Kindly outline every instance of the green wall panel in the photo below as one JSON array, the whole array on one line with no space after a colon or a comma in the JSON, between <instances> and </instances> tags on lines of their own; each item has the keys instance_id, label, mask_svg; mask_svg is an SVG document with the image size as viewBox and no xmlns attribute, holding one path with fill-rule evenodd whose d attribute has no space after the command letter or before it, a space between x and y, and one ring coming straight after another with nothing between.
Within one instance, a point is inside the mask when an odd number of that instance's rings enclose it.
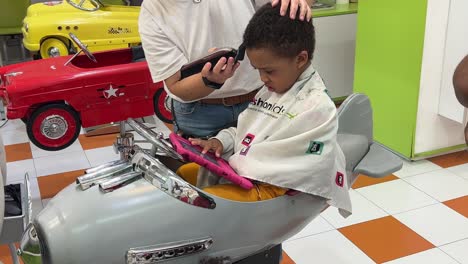
<instances>
[{"instance_id":1,"label":"green wall panel","mask_svg":"<svg viewBox=\"0 0 468 264\"><path fill-rule=\"evenodd\" d=\"M360 0L359 4L355 72L354 91L367 94L370 98L374 112L374 134L375 140L407 157L412 157L414 140L423 49L427 0Z\"/></svg>"}]
</instances>

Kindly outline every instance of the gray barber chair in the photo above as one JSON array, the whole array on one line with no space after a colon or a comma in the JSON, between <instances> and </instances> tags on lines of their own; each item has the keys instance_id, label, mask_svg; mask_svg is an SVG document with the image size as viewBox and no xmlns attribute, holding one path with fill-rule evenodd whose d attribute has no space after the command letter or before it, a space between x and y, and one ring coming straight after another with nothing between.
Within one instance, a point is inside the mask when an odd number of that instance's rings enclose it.
<instances>
[{"instance_id":1,"label":"gray barber chair","mask_svg":"<svg viewBox=\"0 0 468 264\"><path fill-rule=\"evenodd\" d=\"M184 181L156 157L135 145L129 151L128 160L117 161L88 170L86 174L55 196L30 224L24 234L19 252L25 264L38 263L107 263L148 264L152 263L177 264L211 263L216 264L278 264L278 258L269 258L270 250L300 231L328 206L323 198L301 193L288 195L265 201L245 203L227 200L211 195ZM372 133L372 111L368 97L361 94L353 94L339 107L339 142L346 156L349 187L360 173L373 177L381 177L401 169L402 163L398 157L373 142ZM170 144L145 126L130 119L127 123L136 131L169 157L178 158L171 150Z\"/></svg>"}]
</instances>

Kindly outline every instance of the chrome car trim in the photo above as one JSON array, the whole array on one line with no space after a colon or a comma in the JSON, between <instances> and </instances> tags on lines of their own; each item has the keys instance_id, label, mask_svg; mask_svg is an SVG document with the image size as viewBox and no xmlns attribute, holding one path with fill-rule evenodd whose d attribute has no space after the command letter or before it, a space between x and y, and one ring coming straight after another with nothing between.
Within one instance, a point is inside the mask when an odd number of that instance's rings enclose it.
<instances>
[{"instance_id":1,"label":"chrome car trim","mask_svg":"<svg viewBox=\"0 0 468 264\"><path fill-rule=\"evenodd\" d=\"M114 161L108 162L97 166L95 167L90 168L86 170L85 171L86 174L94 173L95 172L105 168L110 167L121 164L127 163L126 161L120 160L116 160Z\"/></svg>"},{"instance_id":2,"label":"chrome car trim","mask_svg":"<svg viewBox=\"0 0 468 264\"><path fill-rule=\"evenodd\" d=\"M132 164L128 163L121 163L123 164L119 164L112 166L107 167L100 170L98 170L92 173L86 174L77 178L76 183L81 186L82 190L85 190L89 188L94 185L99 184L107 180L107 178L120 174L131 171L132 169Z\"/></svg>"},{"instance_id":3,"label":"chrome car trim","mask_svg":"<svg viewBox=\"0 0 468 264\"><path fill-rule=\"evenodd\" d=\"M34 225L29 224L24 233L21 240L19 248L17 251L17 253L22 259L25 264L39 264L43 263L40 240L35 229Z\"/></svg>"},{"instance_id":4,"label":"chrome car trim","mask_svg":"<svg viewBox=\"0 0 468 264\"><path fill-rule=\"evenodd\" d=\"M57 57L61 56L59 48L55 47L50 47L52 48L49 48L47 52L50 58L51 57Z\"/></svg>"},{"instance_id":5,"label":"chrome car trim","mask_svg":"<svg viewBox=\"0 0 468 264\"><path fill-rule=\"evenodd\" d=\"M23 74L23 72L12 72L4 74L5 78L6 77L12 76L13 77Z\"/></svg>"},{"instance_id":6,"label":"chrome car trim","mask_svg":"<svg viewBox=\"0 0 468 264\"><path fill-rule=\"evenodd\" d=\"M142 247L136 248L132 248L127 251L126 258L127 259L126 264L149 264L158 263L193 254L201 252L207 250L212 247L213 242L212 238L208 237L203 239L182 241L164 244Z\"/></svg>"},{"instance_id":7,"label":"chrome car trim","mask_svg":"<svg viewBox=\"0 0 468 264\"><path fill-rule=\"evenodd\" d=\"M27 198L27 202L26 200L27 206L27 212L25 213L24 230L26 230L27 226L32 223L33 218L32 203L32 194L31 187L30 178L28 173L25 173L24 179L26 192Z\"/></svg>"},{"instance_id":8,"label":"chrome car trim","mask_svg":"<svg viewBox=\"0 0 468 264\"><path fill-rule=\"evenodd\" d=\"M85 0L80 0L80 2L78 4L74 2L71 0L66 0L70 5L80 10L85 11L89 11L91 12L99 10L101 7L101 3L100 5L99 1L91 0L89 0L92 4L95 7L93 8L89 8L83 7Z\"/></svg>"},{"instance_id":9,"label":"chrome car trim","mask_svg":"<svg viewBox=\"0 0 468 264\"><path fill-rule=\"evenodd\" d=\"M138 179L142 176L142 172L130 172L117 176L99 184L99 186L100 190L106 193L111 192L124 186L129 183Z\"/></svg>"},{"instance_id":10,"label":"chrome car trim","mask_svg":"<svg viewBox=\"0 0 468 264\"><path fill-rule=\"evenodd\" d=\"M194 187L183 180L161 162L144 151L137 151L132 158L132 162L134 165L134 170L144 173L144 178L159 189L173 197L183 202L191 205L209 209L213 209L217 206L212 198L205 194L199 191Z\"/></svg>"},{"instance_id":11,"label":"chrome car trim","mask_svg":"<svg viewBox=\"0 0 468 264\"><path fill-rule=\"evenodd\" d=\"M158 134L141 123L133 119L127 119L127 124L137 132L141 136L147 140L157 148L157 150L160 150L166 153L170 157L175 158L173 159L183 160L182 156L176 152L173 148L171 143L167 142L166 140L162 138L162 134Z\"/></svg>"}]
</instances>

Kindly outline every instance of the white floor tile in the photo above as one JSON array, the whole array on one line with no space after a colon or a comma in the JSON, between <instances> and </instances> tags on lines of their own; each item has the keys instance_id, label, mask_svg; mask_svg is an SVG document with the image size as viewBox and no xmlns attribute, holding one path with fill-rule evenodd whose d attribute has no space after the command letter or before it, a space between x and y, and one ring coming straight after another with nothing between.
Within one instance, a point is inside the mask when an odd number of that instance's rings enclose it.
<instances>
[{"instance_id":1,"label":"white floor tile","mask_svg":"<svg viewBox=\"0 0 468 264\"><path fill-rule=\"evenodd\" d=\"M455 259L459 262L463 264L468 264L468 239L465 239L460 241L456 242L440 247L440 249Z\"/></svg>"},{"instance_id":2,"label":"white floor tile","mask_svg":"<svg viewBox=\"0 0 468 264\"><path fill-rule=\"evenodd\" d=\"M331 231L284 243L283 248L290 257L298 264L323 263L343 264L356 263L362 264L375 263L357 247L337 230Z\"/></svg>"},{"instance_id":3,"label":"white floor tile","mask_svg":"<svg viewBox=\"0 0 468 264\"><path fill-rule=\"evenodd\" d=\"M438 248L428 250L408 256L384 263L387 264L459 264L455 260L446 254Z\"/></svg>"},{"instance_id":4,"label":"white floor tile","mask_svg":"<svg viewBox=\"0 0 468 264\"><path fill-rule=\"evenodd\" d=\"M34 160L35 165L38 176L42 176L54 174L71 171L90 168L90 165L83 150L78 152L67 153L61 154L63 155L42 157Z\"/></svg>"},{"instance_id":5,"label":"white floor tile","mask_svg":"<svg viewBox=\"0 0 468 264\"><path fill-rule=\"evenodd\" d=\"M8 131L3 131L1 132L4 145L10 145L24 143L29 142L29 139L25 130L6 130Z\"/></svg>"},{"instance_id":6,"label":"white floor tile","mask_svg":"<svg viewBox=\"0 0 468 264\"><path fill-rule=\"evenodd\" d=\"M357 189L356 191L390 214L395 214L418 208L437 203L437 200L434 199L426 194L400 179Z\"/></svg>"},{"instance_id":7,"label":"white floor tile","mask_svg":"<svg viewBox=\"0 0 468 264\"><path fill-rule=\"evenodd\" d=\"M154 121L156 126L153 130L157 132L161 132L167 137L168 137L171 131L165 124L165 123L160 120L155 116L154 117Z\"/></svg>"},{"instance_id":8,"label":"white floor tile","mask_svg":"<svg viewBox=\"0 0 468 264\"><path fill-rule=\"evenodd\" d=\"M37 176L34 164L33 159L27 159L29 160L24 160L12 162L8 162L7 165L7 184L11 182L19 182L24 180L24 177L26 173L28 173L31 179Z\"/></svg>"},{"instance_id":9,"label":"white floor tile","mask_svg":"<svg viewBox=\"0 0 468 264\"><path fill-rule=\"evenodd\" d=\"M112 146L110 147L106 147L87 150L85 152L86 156L90 163L91 167L94 167L110 161L112 161L120 159L120 154L116 154L113 147Z\"/></svg>"},{"instance_id":10,"label":"white floor tile","mask_svg":"<svg viewBox=\"0 0 468 264\"><path fill-rule=\"evenodd\" d=\"M350 195L352 203L353 214L347 218L343 218L339 213L337 209L333 207L330 207L321 214L321 216L336 228L340 228L346 226L368 221L379 218L387 216L388 214L354 190L350 190Z\"/></svg>"},{"instance_id":11,"label":"white floor tile","mask_svg":"<svg viewBox=\"0 0 468 264\"><path fill-rule=\"evenodd\" d=\"M32 143L30 142L31 149L33 158L37 159L38 158L50 156L55 156L62 155L66 153L81 151L83 150L79 140L76 140L73 144L66 148L62 150L58 151L48 151L41 149Z\"/></svg>"},{"instance_id":12,"label":"white floor tile","mask_svg":"<svg viewBox=\"0 0 468 264\"><path fill-rule=\"evenodd\" d=\"M320 216L318 216L302 230L298 233L286 241L286 242L302 238L316 234L336 229Z\"/></svg>"},{"instance_id":13,"label":"white floor tile","mask_svg":"<svg viewBox=\"0 0 468 264\"><path fill-rule=\"evenodd\" d=\"M436 246L439 246L454 242L468 237L468 222L466 218L443 204L439 203L439 204L429 206L396 215L394 217L420 235Z\"/></svg>"},{"instance_id":14,"label":"white floor tile","mask_svg":"<svg viewBox=\"0 0 468 264\"><path fill-rule=\"evenodd\" d=\"M445 170L440 170L422 174L411 177L405 178L404 180L429 195L440 201L445 201L468 195L468 182L462 178L454 174L448 170L444 169Z\"/></svg>"},{"instance_id":15,"label":"white floor tile","mask_svg":"<svg viewBox=\"0 0 468 264\"><path fill-rule=\"evenodd\" d=\"M19 119L15 119L13 120L8 120L7 124L3 127L0 130L2 133L6 131L16 130L19 131L26 131L26 128L24 123Z\"/></svg>"},{"instance_id":16,"label":"white floor tile","mask_svg":"<svg viewBox=\"0 0 468 264\"><path fill-rule=\"evenodd\" d=\"M447 168L447 170L451 171L453 173L458 176L462 177L468 180L468 163L461 165Z\"/></svg>"},{"instance_id":17,"label":"white floor tile","mask_svg":"<svg viewBox=\"0 0 468 264\"><path fill-rule=\"evenodd\" d=\"M392 174L396 175L400 178L402 178L432 171L436 170L441 169L441 167L431 162L426 160L414 161L410 162L405 160L403 160L403 166L401 170Z\"/></svg>"}]
</instances>

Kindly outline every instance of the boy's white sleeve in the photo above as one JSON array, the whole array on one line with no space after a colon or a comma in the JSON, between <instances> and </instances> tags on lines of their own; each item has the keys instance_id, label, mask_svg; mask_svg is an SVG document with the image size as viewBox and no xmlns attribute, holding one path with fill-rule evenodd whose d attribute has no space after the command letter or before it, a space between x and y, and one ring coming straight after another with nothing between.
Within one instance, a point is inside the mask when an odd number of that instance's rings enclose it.
<instances>
[{"instance_id":1,"label":"boy's white sleeve","mask_svg":"<svg viewBox=\"0 0 468 264\"><path fill-rule=\"evenodd\" d=\"M233 127L229 127L231 128L224 129L219 132L214 138L218 139L222 144L223 146L223 153L233 153L234 149L236 133L237 132L237 128Z\"/></svg>"}]
</instances>

